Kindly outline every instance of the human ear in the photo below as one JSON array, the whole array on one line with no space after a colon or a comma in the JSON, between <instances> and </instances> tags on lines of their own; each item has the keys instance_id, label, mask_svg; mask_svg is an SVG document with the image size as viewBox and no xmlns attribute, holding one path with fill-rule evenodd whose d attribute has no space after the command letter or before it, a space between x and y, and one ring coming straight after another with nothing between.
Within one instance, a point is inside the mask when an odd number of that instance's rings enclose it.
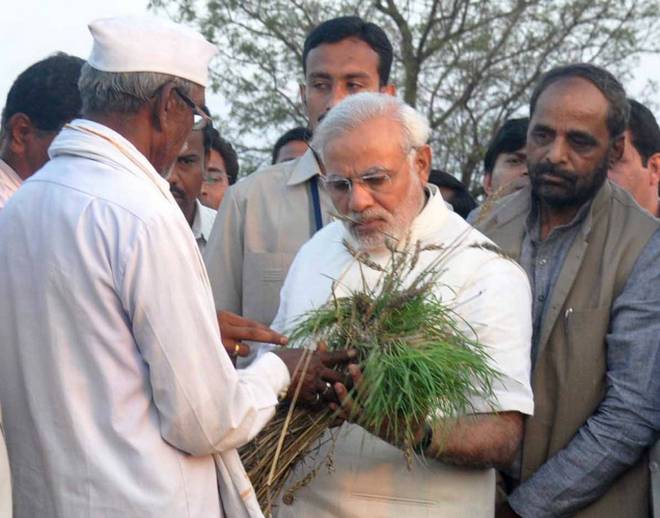
<instances>
[{"instance_id":1,"label":"human ear","mask_svg":"<svg viewBox=\"0 0 660 518\"><path fill-rule=\"evenodd\" d=\"M396 96L397 91L396 87L392 84L387 84L381 87L380 86L379 92L382 93L392 96Z\"/></svg>"},{"instance_id":2,"label":"human ear","mask_svg":"<svg viewBox=\"0 0 660 518\"><path fill-rule=\"evenodd\" d=\"M175 86L173 82L168 82L161 88L156 100L153 104L152 114L152 118L154 126L157 130L162 131L170 120L174 112L179 106L178 100L176 97Z\"/></svg>"},{"instance_id":3,"label":"human ear","mask_svg":"<svg viewBox=\"0 0 660 518\"><path fill-rule=\"evenodd\" d=\"M303 106L304 111L309 121L309 113L307 104L306 93L306 87L305 83L301 82L300 84L299 82L299 93L301 102Z\"/></svg>"},{"instance_id":4,"label":"human ear","mask_svg":"<svg viewBox=\"0 0 660 518\"><path fill-rule=\"evenodd\" d=\"M651 185L656 185L656 186L660 184L660 152L654 154L648 159L647 164L647 168L649 172L649 181Z\"/></svg>"},{"instance_id":5,"label":"human ear","mask_svg":"<svg viewBox=\"0 0 660 518\"><path fill-rule=\"evenodd\" d=\"M483 178L483 184L484 192L485 192L487 196L491 194L492 188L492 173L484 173Z\"/></svg>"},{"instance_id":6,"label":"human ear","mask_svg":"<svg viewBox=\"0 0 660 518\"><path fill-rule=\"evenodd\" d=\"M415 157L414 161L417 173L423 184L427 183L430 172L432 160L432 151L429 145L424 145L417 148Z\"/></svg>"},{"instance_id":7,"label":"human ear","mask_svg":"<svg viewBox=\"0 0 660 518\"><path fill-rule=\"evenodd\" d=\"M33 124L30 119L26 114L19 112L11 116L7 122L8 143L10 150L14 153L21 154L25 149L27 143L34 128Z\"/></svg>"},{"instance_id":8,"label":"human ear","mask_svg":"<svg viewBox=\"0 0 660 518\"><path fill-rule=\"evenodd\" d=\"M609 168L613 167L622 157L624 152L625 144L625 140L624 135L619 135L621 136L615 138L612 143L610 148L608 160L608 164Z\"/></svg>"}]
</instances>

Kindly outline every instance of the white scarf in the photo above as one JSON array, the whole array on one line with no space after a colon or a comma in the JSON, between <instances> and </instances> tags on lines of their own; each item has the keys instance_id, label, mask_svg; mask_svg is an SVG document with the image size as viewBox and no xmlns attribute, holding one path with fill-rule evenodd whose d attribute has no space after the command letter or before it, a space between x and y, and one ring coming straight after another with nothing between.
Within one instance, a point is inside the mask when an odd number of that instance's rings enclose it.
<instances>
[{"instance_id":1,"label":"white scarf","mask_svg":"<svg viewBox=\"0 0 660 518\"><path fill-rule=\"evenodd\" d=\"M77 156L100 162L135 176L146 178L180 214L184 217L169 190L169 183L162 178L147 159L125 138L106 126L85 119L76 119L64 127L50 146L49 153L51 158L63 155ZM226 518L263 518L254 490L242 464L238 453L235 449L212 455L215 460L218 488ZM192 239L189 253L196 254L199 276L205 284L205 288L210 294L210 282L199 250Z\"/></svg>"}]
</instances>

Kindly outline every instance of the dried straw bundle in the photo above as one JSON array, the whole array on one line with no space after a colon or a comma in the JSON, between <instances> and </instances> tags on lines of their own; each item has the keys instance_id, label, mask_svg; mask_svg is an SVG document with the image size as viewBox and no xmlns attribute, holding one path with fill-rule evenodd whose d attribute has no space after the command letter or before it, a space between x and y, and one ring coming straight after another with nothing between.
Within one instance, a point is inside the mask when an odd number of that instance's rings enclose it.
<instances>
[{"instance_id":1,"label":"dried straw bundle","mask_svg":"<svg viewBox=\"0 0 660 518\"><path fill-rule=\"evenodd\" d=\"M361 289L341 298L334 297L325 305L302 316L290 336L290 343L298 346L325 341L329 349L356 348L363 374L360 390L351 389L351 394L360 413L352 418L365 429L385 433L389 441L402 447L408 459L412 454L415 434L420 423L456 416L471 411L471 397L492 398L492 381L499 375L488 364L489 358L472 331L469 336L462 329L469 328L452 309L435 295L444 270L443 265L456 247L426 246L403 247L403 251L390 245L391 258L386 268L376 264L345 241L344 245L362 267L381 272L376 286L368 286L364 277ZM278 407L275 417L255 439L240 450L242 459L263 509L269 514L274 500L281 493L292 469L311 452L320 446L319 442L336 418L328 408L314 409L296 407L296 397L291 403ZM330 468L333 459L329 458L310 468L308 474L288 488L283 501L292 501L295 490L309 483L325 461ZM438 257L410 281L421 254L432 251ZM304 361L298 368L306 368ZM487 245L475 246L490 249Z\"/></svg>"}]
</instances>

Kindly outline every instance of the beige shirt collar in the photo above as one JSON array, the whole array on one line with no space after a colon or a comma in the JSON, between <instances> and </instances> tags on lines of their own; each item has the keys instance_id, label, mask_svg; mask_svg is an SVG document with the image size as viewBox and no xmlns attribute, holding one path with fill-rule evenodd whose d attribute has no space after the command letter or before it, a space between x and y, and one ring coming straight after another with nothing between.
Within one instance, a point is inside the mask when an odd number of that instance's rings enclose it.
<instances>
[{"instance_id":1,"label":"beige shirt collar","mask_svg":"<svg viewBox=\"0 0 660 518\"><path fill-rule=\"evenodd\" d=\"M309 180L312 177L320 174L320 168L311 150L307 148L307 151L297 160L287 183L290 186L299 184Z\"/></svg>"}]
</instances>

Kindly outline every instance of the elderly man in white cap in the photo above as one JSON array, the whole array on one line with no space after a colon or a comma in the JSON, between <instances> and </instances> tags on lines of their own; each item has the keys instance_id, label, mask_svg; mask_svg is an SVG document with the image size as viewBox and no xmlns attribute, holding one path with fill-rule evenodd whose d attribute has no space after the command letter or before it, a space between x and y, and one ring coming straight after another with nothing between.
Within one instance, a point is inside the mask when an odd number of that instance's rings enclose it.
<instances>
[{"instance_id":1,"label":"elderly man in white cap","mask_svg":"<svg viewBox=\"0 0 660 518\"><path fill-rule=\"evenodd\" d=\"M291 377L301 353L285 349L265 356L251 368L237 373L222 346L208 279L191 230L161 175L168 170L193 126L201 124L208 63L217 49L192 30L154 18L114 18L91 23L94 49L79 78L84 117L68 124L50 146L51 161L24 184L0 215L0 300L11 301L0 306L0 392L11 465L15 514L19 517L258 517L262 514L235 448L250 440L271 417L279 397L298 382ZM303 399L315 400L337 376L328 366L338 357L317 353L302 383Z\"/></svg>"},{"instance_id":2,"label":"elderly man in white cap","mask_svg":"<svg viewBox=\"0 0 660 518\"><path fill-rule=\"evenodd\" d=\"M317 151L325 168L325 184L337 212L347 218L327 225L300 249L289 271L281 293L281 303L272 328L287 332L294 326L301 315L326 303L332 296L343 297L367 284L376 287L381 274L375 269L363 267L344 243L367 254L371 261L384 267L392 257L384 241L388 238L422 250L408 282L443 255L443 273L437 284L436 295L459 314L459 324L467 334L475 333L500 376L493 384L493 400L471 397L473 414L458 418L448 434L442 425L434 430L427 424L416 449L424 452L426 462L418 462L409 470L402 450L378 437L378 433L347 422L339 429L334 446L326 440L324 448L334 448L334 471L320 470L311 482L296 492L292 505L281 504L277 518L309 517L324 518L461 516L478 518L493 516L495 500L495 467L505 467L513 460L522 436L522 419L534 411L530 384L531 292L525 273L517 264L497 253L491 242L447 208L436 186L426 185L431 163L431 150L427 143L430 131L424 117L395 97L374 93L362 93L348 97L330 111L315 131L311 146ZM351 405L345 387L337 384L336 391L344 405ZM300 473L301 477L317 461L312 454ZM356 386L361 372L351 366Z\"/></svg>"}]
</instances>

